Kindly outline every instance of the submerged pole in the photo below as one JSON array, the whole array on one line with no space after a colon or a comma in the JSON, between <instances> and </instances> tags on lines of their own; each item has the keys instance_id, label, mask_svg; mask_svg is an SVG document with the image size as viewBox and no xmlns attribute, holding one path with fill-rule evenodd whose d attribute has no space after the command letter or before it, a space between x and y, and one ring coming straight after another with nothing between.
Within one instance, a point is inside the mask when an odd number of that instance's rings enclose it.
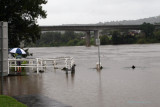
<instances>
[{"instance_id":1,"label":"submerged pole","mask_svg":"<svg viewBox=\"0 0 160 107\"><path fill-rule=\"evenodd\" d=\"M39 59L40 58L36 58L36 61L37 65L36 64L37 70L37 74L39 74L39 61L38 63Z\"/></svg>"},{"instance_id":2,"label":"submerged pole","mask_svg":"<svg viewBox=\"0 0 160 107\"><path fill-rule=\"evenodd\" d=\"M100 46L98 44L98 52L99 64L98 62L99 66L98 64L99 70L101 66L100 61Z\"/></svg>"},{"instance_id":3,"label":"submerged pole","mask_svg":"<svg viewBox=\"0 0 160 107\"><path fill-rule=\"evenodd\" d=\"M97 69L101 69L102 67L101 68L100 57L100 42L99 35L97 40L96 38L96 44L98 47L98 58L99 60L97 65Z\"/></svg>"}]
</instances>

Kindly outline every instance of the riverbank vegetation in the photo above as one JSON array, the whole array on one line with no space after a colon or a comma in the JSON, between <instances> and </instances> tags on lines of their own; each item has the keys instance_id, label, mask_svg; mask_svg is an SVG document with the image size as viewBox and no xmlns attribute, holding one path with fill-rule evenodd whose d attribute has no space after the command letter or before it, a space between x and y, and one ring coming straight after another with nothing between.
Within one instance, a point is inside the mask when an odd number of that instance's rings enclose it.
<instances>
[{"instance_id":1,"label":"riverbank vegetation","mask_svg":"<svg viewBox=\"0 0 160 107\"><path fill-rule=\"evenodd\" d=\"M155 28L152 24L148 23L143 23L141 26L141 30L103 30L99 32L101 43L101 45L109 45L126 44L138 44L155 43L160 43L160 29L155 29ZM85 32L79 32L68 31L64 32L43 32L40 39L35 43L29 44L26 43L27 46L32 47L46 47L63 46L80 46L85 45ZM94 34L94 32L91 32L91 40L90 38L91 45L95 45Z\"/></svg>"},{"instance_id":2,"label":"riverbank vegetation","mask_svg":"<svg viewBox=\"0 0 160 107\"><path fill-rule=\"evenodd\" d=\"M11 97L3 95L0 95L0 107L28 107L26 105L21 103L22 102L19 102L15 99Z\"/></svg>"}]
</instances>

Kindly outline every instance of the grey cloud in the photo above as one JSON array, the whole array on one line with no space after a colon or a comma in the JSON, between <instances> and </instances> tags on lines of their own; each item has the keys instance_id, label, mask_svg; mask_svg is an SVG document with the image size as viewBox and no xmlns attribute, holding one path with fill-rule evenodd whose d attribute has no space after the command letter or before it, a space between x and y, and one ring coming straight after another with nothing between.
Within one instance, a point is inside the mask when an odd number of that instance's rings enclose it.
<instances>
[{"instance_id":1,"label":"grey cloud","mask_svg":"<svg viewBox=\"0 0 160 107\"><path fill-rule=\"evenodd\" d=\"M159 7L160 1L160 0L48 0L48 4L44 6L44 9L47 10L48 17L44 20L38 20L39 22L39 24L44 24L49 25L50 23L57 24L62 24L83 23L95 23L103 21L119 20L134 19L142 18L160 15L159 11L160 9L160 5ZM77 23L76 21L77 19Z\"/></svg>"}]
</instances>

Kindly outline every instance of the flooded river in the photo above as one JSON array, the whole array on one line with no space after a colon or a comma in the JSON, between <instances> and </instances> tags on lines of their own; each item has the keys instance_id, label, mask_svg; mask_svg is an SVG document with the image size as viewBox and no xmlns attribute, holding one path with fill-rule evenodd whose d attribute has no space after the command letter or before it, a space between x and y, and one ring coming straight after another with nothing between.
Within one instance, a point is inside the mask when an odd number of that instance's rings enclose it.
<instances>
[{"instance_id":1,"label":"flooded river","mask_svg":"<svg viewBox=\"0 0 160 107\"><path fill-rule=\"evenodd\" d=\"M160 44L148 44L146 45L119 45L115 46L109 45L100 47L101 61L103 68L101 71L97 71L95 68L98 61L98 51L97 47L86 47L82 46L70 47L31 48L29 49L31 53L33 53L34 57L47 58L51 58L61 56L73 56L76 64L76 70L75 74L70 74L66 75L64 71L58 70L54 70L48 67L46 72L39 75L35 74L28 76L5 77L5 94L11 96L33 94L41 94L50 98L61 102L64 104L69 105L75 107L159 107L160 105L159 98L160 100ZM133 65L135 65L135 69L130 68Z\"/></svg>"}]
</instances>

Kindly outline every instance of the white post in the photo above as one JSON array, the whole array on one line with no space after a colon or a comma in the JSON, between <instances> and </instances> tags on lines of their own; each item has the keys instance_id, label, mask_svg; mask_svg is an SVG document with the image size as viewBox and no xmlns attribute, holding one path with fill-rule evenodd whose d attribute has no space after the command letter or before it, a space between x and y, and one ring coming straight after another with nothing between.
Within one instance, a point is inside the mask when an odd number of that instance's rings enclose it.
<instances>
[{"instance_id":1,"label":"white post","mask_svg":"<svg viewBox=\"0 0 160 107\"><path fill-rule=\"evenodd\" d=\"M68 70L67 58L65 60L65 66Z\"/></svg>"},{"instance_id":2,"label":"white post","mask_svg":"<svg viewBox=\"0 0 160 107\"><path fill-rule=\"evenodd\" d=\"M68 58L68 59L70 63L69 62L70 66L69 64L70 70L72 66L71 58Z\"/></svg>"},{"instance_id":3,"label":"white post","mask_svg":"<svg viewBox=\"0 0 160 107\"><path fill-rule=\"evenodd\" d=\"M56 60L54 60L53 62L54 70L56 67Z\"/></svg>"},{"instance_id":4,"label":"white post","mask_svg":"<svg viewBox=\"0 0 160 107\"><path fill-rule=\"evenodd\" d=\"M98 39L96 39L96 44L98 47L98 55L99 61L98 62L97 69L100 69L101 68L100 57L100 44L99 33L98 35Z\"/></svg>"},{"instance_id":5,"label":"white post","mask_svg":"<svg viewBox=\"0 0 160 107\"><path fill-rule=\"evenodd\" d=\"M10 71L9 72L10 68L10 61L8 59L8 75Z\"/></svg>"},{"instance_id":6,"label":"white post","mask_svg":"<svg viewBox=\"0 0 160 107\"><path fill-rule=\"evenodd\" d=\"M38 60L40 59L36 58L37 68L37 74L39 74L39 70L38 67L39 63Z\"/></svg>"},{"instance_id":7,"label":"white post","mask_svg":"<svg viewBox=\"0 0 160 107\"><path fill-rule=\"evenodd\" d=\"M99 62L99 69L101 65L100 62L100 53L99 44L98 46L98 50Z\"/></svg>"},{"instance_id":8,"label":"white post","mask_svg":"<svg viewBox=\"0 0 160 107\"><path fill-rule=\"evenodd\" d=\"M29 60L29 67L31 64L32 68L32 72L33 70L33 61L31 60Z\"/></svg>"},{"instance_id":9,"label":"white post","mask_svg":"<svg viewBox=\"0 0 160 107\"><path fill-rule=\"evenodd\" d=\"M74 61L72 57L71 60L71 69L74 65Z\"/></svg>"},{"instance_id":10,"label":"white post","mask_svg":"<svg viewBox=\"0 0 160 107\"><path fill-rule=\"evenodd\" d=\"M17 71L16 68L17 64L15 59L15 71Z\"/></svg>"},{"instance_id":11,"label":"white post","mask_svg":"<svg viewBox=\"0 0 160 107\"><path fill-rule=\"evenodd\" d=\"M43 60L42 58L40 62L41 66L41 71L42 69L42 65L43 67L42 60Z\"/></svg>"},{"instance_id":12,"label":"white post","mask_svg":"<svg viewBox=\"0 0 160 107\"><path fill-rule=\"evenodd\" d=\"M67 58L65 58L65 64L66 70L66 74L68 74L68 69Z\"/></svg>"},{"instance_id":13,"label":"white post","mask_svg":"<svg viewBox=\"0 0 160 107\"><path fill-rule=\"evenodd\" d=\"M35 61L31 61L32 69L33 72L33 65L34 63L33 62Z\"/></svg>"},{"instance_id":14,"label":"white post","mask_svg":"<svg viewBox=\"0 0 160 107\"><path fill-rule=\"evenodd\" d=\"M46 68L47 62L45 60L44 64L45 62L45 71L46 73Z\"/></svg>"}]
</instances>

